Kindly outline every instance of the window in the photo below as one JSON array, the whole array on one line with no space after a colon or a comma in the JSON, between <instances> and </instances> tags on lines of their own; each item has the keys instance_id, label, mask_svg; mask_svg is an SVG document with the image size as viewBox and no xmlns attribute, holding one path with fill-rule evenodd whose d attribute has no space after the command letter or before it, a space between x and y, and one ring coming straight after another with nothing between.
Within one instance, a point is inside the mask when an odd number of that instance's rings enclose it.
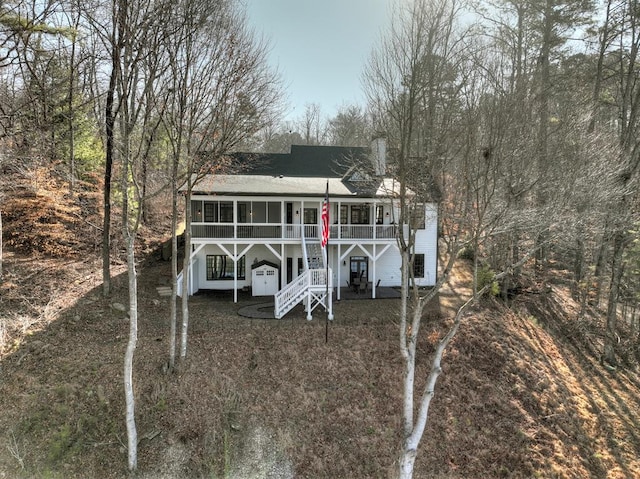
<instances>
[{"instance_id":1,"label":"window","mask_svg":"<svg viewBox=\"0 0 640 479\"><path fill-rule=\"evenodd\" d=\"M219 222L233 223L233 202L220 202L220 213L219 218L220 216Z\"/></svg>"},{"instance_id":2,"label":"window","mask_svg":"<svg viewBox=\"0 0 640 479\"><path fill-rule=\"evenodd\" d=\"M251 223L267 223L267 202L252 202L251 207Z\"/></svg>"},{"instance_id":3,"label":"window","mask_svg":"<svg viewBox=\"0 0 640 479\"><path fill-rule=\"evenodd\" d=\"M304 208L304 224L316 224L318 223L317 214L317 208Z\"/></svg>"},{"instance_id":4,"label":"window","mask_svg":"<svg viewBox=\"0 0 640 479\"><path fill-rule=\"evenodd\" d=\"M240 223L247 223L248 215L249 210L250 212L251 206L251 202L238 202L237 205L237 222Z\"/></svg>"},{"instance_id":5,"label":"window","mask_svg":"<svg viewBox=\"0 0 640 479\"><path fill-rule=\"evenodd\" d=\"M232 259L225 255L206 255L206 280L234 280L234 263ZM237 268L238 270L238 280L245 280L245 255L238 260Z\"/></svg>"},{"instance_id":6,"label":"window","mask_svg":"<svg viewBox=\"0 0 640 479\"><path fill-rule=\"evenodd\" d=\"M414 254L413 268L414 278L424 278L425 266L425 254Z\"/></svg>"},{"instance_id":7,"label":"window","mask_svg":"<svg viewBox=\"0 0 640 479\"><path fill-rule=\"evenodd\" d=\"M281 202L268 202L268 223L281 223Z\"/></svg>"},{"instance_id":8,"label":"window","mask_svg":"<svg viewBox=\"0 0 640 479\"><path fill-rule=\"evenodd\" d=\"M202 201L196 200L192 200L191 203L191 208L192 222L202 222Z\"/></svg>"},{"instance_id":9,"label":"window","mask_svg":"<svg viewBox=\"0 0 640 479\"><path fill-rule=\"evenodd\" d=\"M348 224L348 206L346 205L341 205L340 208L340 224Z\"/></svg>"},{"instance_id":10,"label":"window","mask_svg":"<svg viewBox=\"0 0 640 479\"><path fill-rule=\"evenodd\" d=\"M351 205L351 224L369 224L369 214L370 210L369 205L364 204L362 205Z\"/></svg>"},{"instance_id":11,"label":"window","mask_svg":"<svg viewBox=\"0 0 640 479\"><path fill-rule=\"evenodd\" d=\"M383 224L384 213L384 209L382 205L376 205L376 224Z\"/></svg>"},{"instance_id":12,"label":"window","mask_svg":"<svg viewBox=\"0 0 640 479\"><path fill-rule=\"evenodd\" d=\"M204 222L218 222L218 202L204 202Z\"/></svg>"},{"instance_id":13,"label":"window","mask_svg":"<svg viewBox=\"0 0 640 479\"><path fill-rule=\"evenodd\" d=\"M195 222L202 222L202 221L211 223L226 222L233 222L233 202L203 201L192 201L192 221Z\"/></svg>"},{"instance_id":14,"label":"window","mask_svg":"<svg viewBox=\"0 0 640 479\"><path fill-rule=\"evenodd\" d=\"M281 222L281 202L263 202L237 201L237 219L238 223L273 223L277 224ZM292 205L289 203L287 207L292 209Z\"/></svg>"}]
</instances>

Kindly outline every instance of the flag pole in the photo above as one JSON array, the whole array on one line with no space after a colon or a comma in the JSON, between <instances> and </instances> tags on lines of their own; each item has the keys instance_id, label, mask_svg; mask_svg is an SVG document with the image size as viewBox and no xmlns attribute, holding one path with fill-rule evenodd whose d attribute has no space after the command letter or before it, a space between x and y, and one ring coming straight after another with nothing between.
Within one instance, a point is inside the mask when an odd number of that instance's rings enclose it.
<instances>
[{"instance_id":1,"label":"flag pole","mask_svg":"<svg viewBox=\"0 0 640 479\"><path fill-rule=\"evenodd\" d=\"M325 280L326 286L325 296L326 306L325 310L326 314L325 321L325 344L328 344L328 338L329 310L330 306L329 301L329 252L328 248L329 242L329 227L330 229L329 214L330 209L329 202L329 184L327 179L325 196L323 209L325 214L323 218L323 237L325 250L326 282Z\"/></svg>"}]
</instances>

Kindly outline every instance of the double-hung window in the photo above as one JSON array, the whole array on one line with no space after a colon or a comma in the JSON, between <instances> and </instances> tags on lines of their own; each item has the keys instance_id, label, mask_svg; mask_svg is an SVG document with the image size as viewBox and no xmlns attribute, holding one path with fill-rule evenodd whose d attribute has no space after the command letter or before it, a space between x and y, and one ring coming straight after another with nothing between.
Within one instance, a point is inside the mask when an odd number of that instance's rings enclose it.
<instances>
[{"instance_id":1,"label":"double-hung window","mask_svg":"<svg viewBox=\"0 0 640 479\"><path fill-rule=\"evenodd\" d=\"M414 254L413 268L414 278L424 278L425 274L425 254Z\"/></svg>"},{"instance_id":2,"label":"double-hung window","mask_svg":"<svg viewBox=\"0 0 640 479\"><path fill-rule=\"evenodd\" d=\"M234 263L231 257L224 255L206 255L206 278L208 281L217 280L234 280ZM245 256L242 256L238 261L237 267L238 275L238 280L245 280Z\"/></svg>"},{"instance_id":3,"label":"double-hung window","mask_svg":"<svg viewBox=\"0 0 640 479\"><path fill-rule=\"evenodd\" d=\"M351 205L351 224L357 225L358 224L362 225L363 224L370 224L369 220L370 208L369 204L364 204L360 205Z\"/></svg>"}]
</instances>

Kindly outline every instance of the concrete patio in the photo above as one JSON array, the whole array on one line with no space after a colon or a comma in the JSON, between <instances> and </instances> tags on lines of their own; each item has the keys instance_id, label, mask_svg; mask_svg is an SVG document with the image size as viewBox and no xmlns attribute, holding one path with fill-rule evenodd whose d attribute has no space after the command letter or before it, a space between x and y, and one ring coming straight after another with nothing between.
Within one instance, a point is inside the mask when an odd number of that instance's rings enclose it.
<instances>
[{"instance_id":1,"label":"concrete patio","mask_svg":"<svg viewBox=\"0 0 640 479\"><path fill-rule=\"evenodd\" d=\"M252 304L241 307L238 311L238 315L249 318L256 319L274 319L274 304L272 300L260 303ZM345 287L340 289L341 300L359 300L372 299L372 291L370 290L359 292L349 288ZM376 290L376 299L387 299L400 298L400 293L397 289L386 287L378 287ZM335 288L334 290L334 301L337 301Z\"/></svg>"}]
</instances>

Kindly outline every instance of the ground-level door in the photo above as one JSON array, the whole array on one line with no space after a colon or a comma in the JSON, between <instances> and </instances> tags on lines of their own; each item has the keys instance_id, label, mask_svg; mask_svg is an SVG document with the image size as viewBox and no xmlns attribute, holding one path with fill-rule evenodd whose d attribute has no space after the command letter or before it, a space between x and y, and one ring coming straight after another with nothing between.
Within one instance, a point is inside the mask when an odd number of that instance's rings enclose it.
<instances>
[{"instance_id":1,"label":"ground-level door","mask_svg":"<svg viewBox=\"0 0 640 479\"><path fill-rule=\"evenodd\" d=\"M252 296L266 296L275 295L278 290L278 277L276 268L262 267L253 270L252 285Z\"/></svg>"},{"instance_id":2,"label":"ground-level door","mask_svg":"<svg viewBox=\"0 0 640 479\"><path fill-rule=\"evenodd\" d=\"M291 282L293 279L293 258L287 256L286 261L286 280L287 284Z\"/></svg>"},{"instance_id":3,"label":"ground-level door","mask_svg":"<svg viewBox=\"0 0 640 479\"><path fill-rule=\"evenodd\" d=\"M350 278L351 282L356 281L364 281L368 280L368 258L365 256L351 256L350 259Z\"/></svg>"}]
</instances>

